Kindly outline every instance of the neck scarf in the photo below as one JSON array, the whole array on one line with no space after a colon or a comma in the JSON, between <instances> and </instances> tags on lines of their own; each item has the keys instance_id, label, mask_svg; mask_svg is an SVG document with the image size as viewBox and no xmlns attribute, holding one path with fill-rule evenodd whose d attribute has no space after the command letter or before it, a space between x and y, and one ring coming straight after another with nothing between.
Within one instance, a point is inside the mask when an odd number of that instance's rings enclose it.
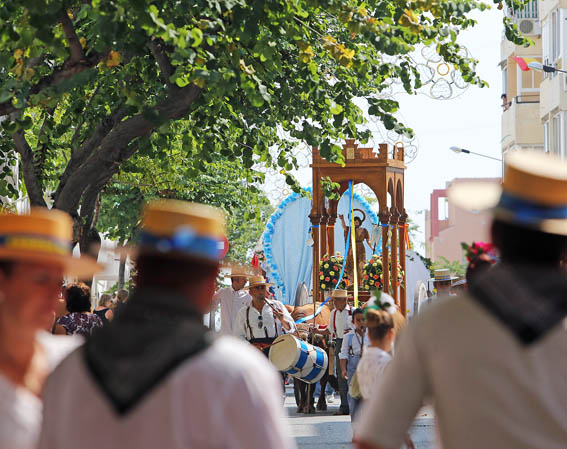
<instances>
[{"instance_id":1,"label":"neck scarf","mask_svg":"<svg viewBox=\"0 0 567 449\"><path fill-rule=\"evenodd\" d=\"M114 320L93 334L84 347L84 356L89 370L97 384L119 414L124 415L134 408L146 395L184 361L202 351L211 344L212 336L202 322L202 316L191 305L188 299L180 295L160 290L145 289L135 293L133 297L119 310Z\"/></svg>"},{"instance_id":2,"label":"neck scarf","mask_svg":"<svg viewBox=\"0 0 567 449\"><path fill-rule=\"evenodd\" d=\"M522 344L528 345L536 342L567 316L567 274L557 271L552 271L533 266L515 266L503 263L493 267L480 275L470 286L470 291L474 299L513 333Z\"/></svg>"}]
</instances>

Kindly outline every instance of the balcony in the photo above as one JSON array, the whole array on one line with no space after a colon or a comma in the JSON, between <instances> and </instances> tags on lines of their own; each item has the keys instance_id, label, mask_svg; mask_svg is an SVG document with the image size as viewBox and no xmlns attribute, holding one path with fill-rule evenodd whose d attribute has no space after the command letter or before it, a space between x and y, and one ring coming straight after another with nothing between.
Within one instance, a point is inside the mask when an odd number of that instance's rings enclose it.
<instances>
[{"instance_id":1,"label":"balcony","mask_svg":"<svg viewBox=\"0 0 567 449\"><path fill-rule=\"evenodd\" d=\"M530 147L543 145L544 139L544 132L540 117L539 105L540 100L539 93L527 93L514 97L509 108L502 113L502 133L507 139L503 141L503 151L506 151L509 147L518 146Z\"/></svg>"},{"instance_id":2,"label":"balcony","mask_svg":"<svg viewBox=\"0 0 567 449\"><path fill-rule=\"evenodd\" d=\"M527 3L525 7L519 10L514 10L508 7L506 11L506 16L512 18L516 20L523 19L539 19L538 8L538 0L532 0Z\"/></svg>"}]
</instances>

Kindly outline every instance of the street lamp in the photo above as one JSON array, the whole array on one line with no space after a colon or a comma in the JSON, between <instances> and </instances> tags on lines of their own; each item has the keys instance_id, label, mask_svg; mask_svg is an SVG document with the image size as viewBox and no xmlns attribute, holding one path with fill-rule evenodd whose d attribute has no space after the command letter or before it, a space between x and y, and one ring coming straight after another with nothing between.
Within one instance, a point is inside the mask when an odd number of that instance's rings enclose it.
<instances>
[{"instance_id":1,"label":"street lamp","mask_svg":"<svg viewBox=\"0 0 567 449\"><path fill-rule=\"evenodd\" d=\"M501 162L502 162L502 160L497 158L479 153L474 152L460 147L455 146L451 146L450 149L454 152L458 154L459 153L473 154Z\"/></svg>"},{"instance_id":2,"label":"street lamp","mask_svg":"<svg viewBox=\"0 0 567 449\"><path fill-rule=\"evenodd\" d=\"M567 73L567 71L556 68L552 66L542 64L542 63L535 61L528 63L528 67L535 70L540 71L542 71L548 73L558 72Z\"/></svg>"}]
</instances>

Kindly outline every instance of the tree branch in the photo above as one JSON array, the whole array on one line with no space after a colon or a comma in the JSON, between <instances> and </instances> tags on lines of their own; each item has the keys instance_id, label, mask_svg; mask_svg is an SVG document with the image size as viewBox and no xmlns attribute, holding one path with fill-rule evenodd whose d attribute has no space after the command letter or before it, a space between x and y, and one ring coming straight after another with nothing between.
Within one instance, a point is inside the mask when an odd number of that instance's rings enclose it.
<instances>
[{"instance_id":1,"label":"tree branch","mask_svg":"<svg viewBox=\"0 0 567 449\"><path fill-rule=\"evenodd\" d=\"M85 115L87 111L91 105L100 88L100 84L98 84L91 96L81 115L79 124L77 126L73 135L71 139L71 151L73 151L75 143L80 134L80 130L81 130L83 125L85 122Z\"/></svg>"},{"instance_id":2,"label":"tree branch","mask_svg":"<svg viewBox=\"0 0 567 449\"><path fill-rule=\"evenodd\" d=\"M114 128L103 140L98 151L92 153L88 159L72 173L56 199L55 207L65 211L75 210L86 187L100 174L112 169L115 165L119 164L133 153L129 151L130 145L136 138L150 135L152 131L159 124L150 121L141 114L138 114L117 124ZM190 110L191 106L203 90L196 85L192 84L167 96L165 100L156 107L156 112L163 118L169 120L176 120L186 115Z\"/></svg>"},{"instance_id":3,"label":"tree branch","mask_svg":"<svg viewBox=\"0 0 567 449\"><path fill-rule=\"evenodd\" d=\"M65 65L70 66L77 64L85 58L85 56L82 47L76 33L72 22L66 11L64 11L61 16L59 20L61 24L64 31L67 42L70 48L71 56Z\"/></svg>"},{"instance_id":4,"label":"tree branch","mask_svg":"<svg viewBox=\"0 0 567 449\"><path fill-rule=\"evenodd\" d=\"M92 136L83 143L80 148L72 152L70 160L61 176L59 184L54 196L56 203L62 190L64 189L68 180L73 174L89 157L95 148L99 146L103 140L126 115L126 109L121 106L107 116L103 118L95 130Z\"/></svg>"},{"instance_id":5,"label":"tree branch","mask_svg":"<svg viewBox=\"0 0 567 449\"><path fill-rule=\"evenodd\" d=\"M43 197L43 192L40 184L37 178L34 163L33 152L26 139L23 131L20 130L13 134L13 139L16 149L20 155L22 163L22 168L24 180L31 205L47 207L47 205Z\"/></svg>"},{"instance_id":6,"label":"tree branch","mask_svg":"<svg viewBox=\"0 0 567 449\"><path fill-rule=\"evenodd\" d=\"M171 83L170 78L174 71L173 67L170 62L169 58L164 48L165 45L161 39L151 39L148 44L150 50L160 69L162 79L167 86L170 91L180 89L173 83Z\"/></svg>"},{"instance_id":7,"label":"tree branch","mask_svg":"<svg viewBox=\"0 0 567 449\"><path fill-rule=\"evenodd\" d=\"M56 86L66 79L70 78L74 75L93 67L106 57L106 54L95 53L73 65L69 65L66 63L61 67L54 70L53 73L43 78L36 84L30 88L29 95L33 95L38 93L47 88ZM3 103L0 103L0 116L7 115L18 110L13 104L11 100L9 100Z\"/></svg>"}]
</instances>

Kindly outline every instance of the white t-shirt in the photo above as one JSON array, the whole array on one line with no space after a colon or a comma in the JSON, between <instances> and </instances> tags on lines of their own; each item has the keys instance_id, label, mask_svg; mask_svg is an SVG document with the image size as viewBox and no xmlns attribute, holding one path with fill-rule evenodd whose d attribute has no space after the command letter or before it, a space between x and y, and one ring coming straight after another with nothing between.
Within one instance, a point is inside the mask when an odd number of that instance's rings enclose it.
<instances>
[{"instance_id":1,"label":"white t-shirt","mask_svg":"<svg viewBox=\"0 0 567 449\"><path fill-rule=\"evenodd\" d=\"M270 300L270 304L275 307L283 313L284 319L290 326L290 330L284 330L281 321L275 317L273 311L270 306L265 303L261 313L251 304L239 310L236 321L235 328L235 336L245 339L258 338L271 338L282 335L284 333L292 333L295 329L295 324L291 316L285 307L280 301L274 300ZM252 335L249 334L251 329ZM249 321L250 330L248 326Z\"/></svg>"},{"instance_id":2,"label":"white t-shirt","mask_svg":"<svg viewBox=\"0 0 567 449\"><path fill-rule=\"evenodd\" d=\"M394 357L376 391L357 418L357 436L360 440L388 449L399 449L415 416L427 397L433 399L443 447L453 449L497 448L502 449L566 449L567 443L567 319L560 323L539 341L527 346L520 343L515 336L481 306L468 297L452 297L432 304L411 322L401 335Z\"/></svg>"},{"instance_id":3,"label":"white t-shirt","mask_svg":"<svg viewBox=\"0 0 567 449\"><path fill-rule=\"evenodd\" d=\"M345 308L341 311L338 311L336 308L331 311L328 329L332 336L336 338L342 339L346 333L348 333L353 326L352 321L352 310L351 306L347 304Z\"/></svg>"},{"instance_id":4,"label":"white t-shirt","mask_svg":"<svg viewBox=\"0 0 567 449\"><path fill-rule=\"evenodd\" d=\"M238 311L249 304L252 299L247 290L242 289L235 291L231 286L217 291L213 297L213 304L215 308L220 303L221 315L221 333L228 335L235 335L235 324Z\"/></svg>"},{"instance_id":5,"label":"white t-shirt","mask_svg":"<svg viewBox=\"0 0 567 449\"><path fill-rule=\"evenodd\" d=\"M360 361L357 367L357 375L361 394L364 400L373 397L374 393L386 367L392 359L391 355L378 347L366 346Z\"/></svg>"},{"instance_id":6,"label":"white t-shirt","mask_svg":"<svg viewBox=\"0 0 567 449\"><path fill-rule=\"evenodd\" d=\"M0 449L35 449L37 445L42 416L42 402L39 398L23 387L14 384L0 372ZM55 336L45 332L38 332L37 339L45 351L50 371L70 352L83 342L79 336Z\"/></svg>"},{"instance_id":7,"label":"white t-shirt","mask_svg":"<svg viewBox=\"0 0 567 449\"><path fill-rule=\"evenodd\" d=\"M49 378L45 389L44 422L40 444L40 449L157 449L177 448L220 449L294 449L295 445L283 413L281 390L281 378L263 355L248 344L231 337L222 336L203 352L185 361L158 385L129 413L122 417L117 415L109 400L103 396L85 366L82 353L77 351L70 355Z\"/></svg>"},{"instance_id":8,"label":"white t-shirt","mask_svg":"<svg viewBox=\"0 0 567 449\"><path fill-rule=\"evenodd\" d=\"M363 352L364 340L364 335L360 335L356 331L350 332L344 337L339 355L339 359L349 360L349 354L351 347L352 349L352 354L360 356ZM351 342L351 334L352 336L352 345Z\"/></svg>"}]
</instances>

